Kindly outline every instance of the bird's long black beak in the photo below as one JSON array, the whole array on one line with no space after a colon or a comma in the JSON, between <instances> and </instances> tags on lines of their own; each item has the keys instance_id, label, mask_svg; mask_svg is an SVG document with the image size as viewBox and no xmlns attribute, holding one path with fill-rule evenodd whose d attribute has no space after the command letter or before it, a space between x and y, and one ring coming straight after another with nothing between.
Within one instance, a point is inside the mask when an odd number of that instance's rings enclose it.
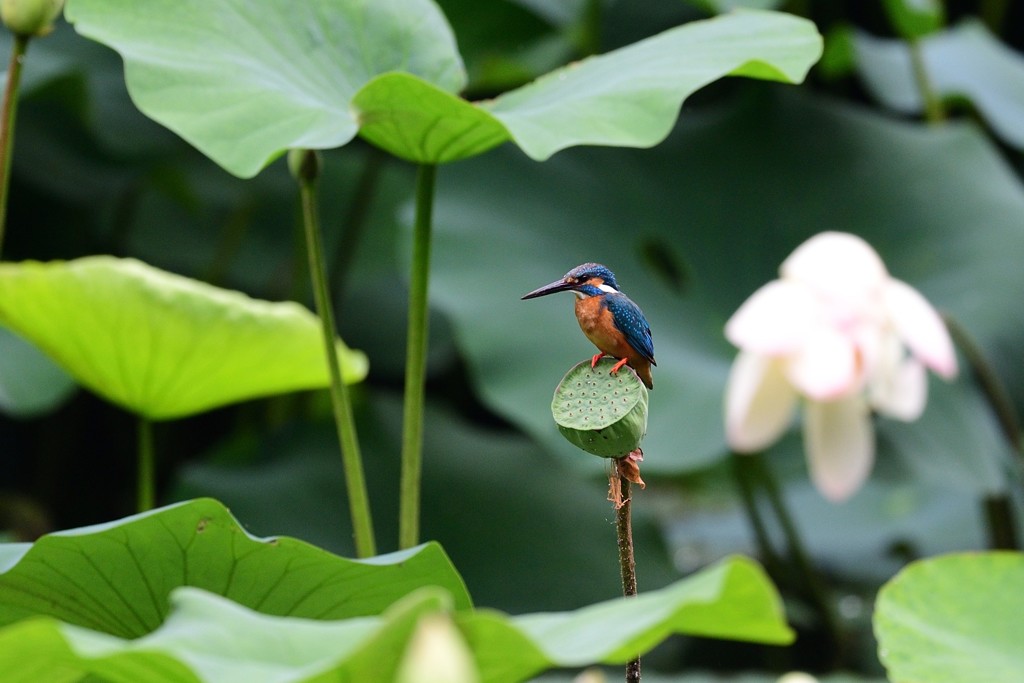
<instances>
[{"instance_id":1,"label":"bird's long black beak","mask_svg":"<svg viewBox=\"0 0 1024 683\"><path fill-rule=\"evenodd\" d=\"M559 292L572 290L576 283L564 281L566 279L561 279L534 290L521 297L522 300L531 299Z\"/></svg>"}]
</instances>

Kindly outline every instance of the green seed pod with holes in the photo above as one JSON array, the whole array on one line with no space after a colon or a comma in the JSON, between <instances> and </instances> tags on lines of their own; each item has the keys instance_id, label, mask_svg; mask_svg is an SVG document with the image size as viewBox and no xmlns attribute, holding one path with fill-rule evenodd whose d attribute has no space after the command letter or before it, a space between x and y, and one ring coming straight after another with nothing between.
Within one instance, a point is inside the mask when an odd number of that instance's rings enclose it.
<instances>
[{"instance_id":1,"label":"green seed pod with holes","mask_svg":"<svg viewBox=\"0 0 1024 683\"><path fill-rule=\"evenodd\" d=\"M552 402L552 414L559 430L567 440L588 453L607 458L621 458L639 447L647 429L648 391L632 370L625 366L615 375L609 374L616 361L603 357L592 370L590 360L582 362L571 369L557 386Z\"/></svg>"}]
</instances>

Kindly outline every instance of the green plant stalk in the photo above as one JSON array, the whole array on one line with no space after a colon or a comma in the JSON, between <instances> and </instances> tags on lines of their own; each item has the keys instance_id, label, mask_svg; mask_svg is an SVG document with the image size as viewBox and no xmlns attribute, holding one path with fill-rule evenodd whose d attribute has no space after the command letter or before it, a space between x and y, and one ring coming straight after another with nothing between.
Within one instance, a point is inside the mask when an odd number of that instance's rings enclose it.
<instances>
[{"instance_id":1,"label":"green plant stalk","mask_svg":"<svg viewBox=\"0 0 1024 683\"><path fill-rule=\"evenodd\" d=\"M137 425L137 512L143 512L153 509L155 505L155 453L152 424L148 418L139 415Z\"/></svg>"},{"instance_id":2,"label":"green plant stalk","mask_svg":"<svg viewBox=\"0 0 1024 683\"><path fill-rule=\"evenodd\" d=\"M424 402L428 329L428 294L433 202L436 177L436 165L420 164L417 175L408 321L401 466L399 525L399 548L404 549L415 546L419 541L419 524Z\"/></svg>"},{"instance_id":3,"label":"green plant stalk","mask_svg":"<svg viewBox=\"0 0 1024 683\"><path fill-rule=\"evenodd\" d=\"M616 525L618 552L623 593L626 598L636 596L638 592L631 521L631 483L615 466L613 476L619 477L619 486L621 491L622 503L616 512ZM627 663L625 679L627 683L635 683L641 681L641 662L639 656Z\"/></svg>"},{"instance_id":4,"label":"green plant stalk","mask_svg":"<svg viewBox=\"0 0 1024 683\"><path fill-rule=\"evenodd\" d=\"M335 323L324 263L323 250L316 199L316 180L300 176L299 185L310 272L317 311L319 315L330 377L330 390L333 413L342 456L356 551L359 557L370 557L376 555L376 547L362 461L348 389L343 380L335 342Z\"/></svg>"},{"instance_id":5,"label":"green plant stalk","mask_svg":"<svg viewBox=\"0 0 1024 683\"><path fill-rule=\"evenodd\" d=\"M586 0L583 6L577 29L577 49L581 58L598 54L601 46L601 34L604 0Z\"/></svg>"},{"instance_id":6,"label":"green plant stalk","mask_svg":"<svg viewBox=\"0 0 1024 683\"><path fill-rule=\"evenodd\" d=\"M925 121L932 125L940 124L945 118L945 112L941 101L934 89L925 64L921 45L919 40L911 40L908 45L910 53L913 74L923 101Z\"/></svg>"},{"instance_id":7,"label":"green plant stalk","mask_svg":"<svg viewBox=\"0 0 1024 683\"><path fill-rule=\"evenodd\" d=\"M954 343L962 352L985 399L999 424L1004 437L1011 448L1019 456L1022 467L1024 465L1024 448L1021 441L1021 429L1014 405L1004 385L978 345L963 326L948 314L943 314L943 320Z\"/></svg>"},{"instance_id":8,"label":"green plant stalk","mask_svg":"<svg viewBox=\"0 0 1024 683\"><path fill-rule=\"evenodd\" d=\"M810 599L820 616L834 646L837 661L841 661L846 646L836 612L828 598L828 593L824 583L811 562L808 554L791 515L786 507L777 483L769 467L760 453L743 456L751 458L756 462L758 474L764 491L783 532L790 553L797 571L801 574Z\"/></svg>"},{"instance_id":9,"label":"green plant stalk","mask_svg":"<svg viewBox=\"0 0 1024 683\"><path fill-rule=\"evenodd\" d=\"M1020 425L1013 402L999 377L981 349L964 327L948 314L944 314L943 319L955 345L960 349L982 394L999 425L1002 433L1012 452L1016 455L1018 473L1024 471L1024 445L1022 445ZM1020 543L1017 535L1011 498L1004 492L989 494L982 502L988 529L990 547L997 549L1020 549Z\"/></svg>"},{"instance_id":10,"label":"green plant stalk","mask_svg":"<svg viewBox=\"0 0 1024 683\"><path fill-rule=\"evenodd\" d=\"M990 549L997 550L1019 550L1020 548L1011 498L1005 493L986 495L982 502L989 534L988 543Z\"/></svg>"},{"instance_id":11,"label":"green plant stalk","mask_svg":"<svg viewBox=\"0 0 1024 683\"><path fill-rule=\"evenodd\" d=\"M2 248L5 230L13 146L14 130L18 100L18 88L20 83L22 67L30 36L15 34L7 73L7 81L4 89L2 105L0 105L0 252Z\"/></svg>"},{"instance_id":12,"label":"green plant stalk","mask_svg":"<svg viewBox=\"0 0 1024 683\"><path fill-rule=\"evenodd\" d=\"M757 505L754 489L754 470L757 464L744 454L732 453L731 458L733 466L733 471L744 507L754 532L755 540L763 563L776 568L781 567L781 562L773 547L768 531Z\"/></svg>"}]
</instances>

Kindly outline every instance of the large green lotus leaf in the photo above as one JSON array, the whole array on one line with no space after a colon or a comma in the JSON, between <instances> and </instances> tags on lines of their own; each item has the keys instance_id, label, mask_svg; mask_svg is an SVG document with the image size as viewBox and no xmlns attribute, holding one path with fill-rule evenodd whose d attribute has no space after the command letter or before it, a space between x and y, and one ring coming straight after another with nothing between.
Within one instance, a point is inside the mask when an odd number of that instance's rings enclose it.
<instances>
[{"instance_id":1,"label":"large green lotus leaf","mask_svg":"<svg viewBox=\"0 0 1024 683\"><path fill-rule=\"evenodd\" d=\"M892 683L976 683L1009 683L1019 681L1024 670L1024 591L1024 555L1010 551L951 555L919 561L910 565L883 587L878 596L873 621L879 645L879 655Z\"/></svg>"},{"instance_id":2,"label":"large green lotus leaf","mask_svg":"<svg viewBox=\"0 0 1024 683\"><path fill-rule=\"evenodd\" d=\"M5 680L11 683L36 683L40 681L51 683L75 683L82 680L106 683L201 683L189 668L171 656L160 652L125 652L118 656L99 659L75 652L74 645L83 645L88 648L99 648L112 642L112 637L90 631L79 631L52 618L34 617L0 629L0 664L5 670ZM87 679L91 671L98 675Z\"/></svg>"},{"instance_id":3,"label":"large green lotus leaf","mask_svg":"<svg viewBox=\"0 0 1024 683\"><path fill-rule=\"evenodd\" d=\"M0 327L0 411L6 414L19 417L31 417L51 411L63 403L74 391L75 385L74 380L58 367L44 354L23 339Z\"/></svg>"},{"instance_id":4,"label":"large green lotus leaf","mask_svg":"<svg viewBox=\"0 0 1024 683\"><path fill-rule=\"evenodd\" d=\"M474 156L511 138L533 159L542 160L567 147L584 144L649 147L663 140L671 129L683 100L702 86L730 74L798 83L821 54L821 39L812 23L789 15L770 12L741 12L709 20L688 23L624 48L560 68L526 86L476 106L408 74L386 74L367 84L353 100L364 137L398 156L417 162L441 163Z\"/></svg>"},{"instance_id":5,"label":"large green lotus leaf","mask_svg":"<svg viewBox=\"0 0 1024 683\"><path fill-rule=\"evenodd\" d=\"M135 260L100 256L52 263L29 262L0 264L0 322L43 349L83 385L112 401L151 419L168 419L187 415L237 401L302 389L325 387L329 381L318 320L308 309L291 302L271 303L162 271ZM364 355L337 342L347 382L361 381L368 370Z\"/></svg>"},{"instance_id":6,"label":"large green lotus leaf","mask_svg":"<svg viewBox=\"0 0 1024 683\"><path fill-rule=\"evenodd\" d=\"M173 595L173 609L164 623L151 633L131 641L49 620L29 620L0 630L0 661L8 680L30 680L29 674L72 681L88 672L119 683L275 681L282 683L334 680L391 680L422 617L433 614L453 620L473 655L483 682L521 681L545 669L599 663L620 663L648 650L672 633L708 634L775 644L789 644L793 635L783 620L778 596L760 569L748 560L734 558L662 590L647 593L636 599L617 599L569 613L510 617L495 611L452 611L451 600L435 588L420 591L395 604L379 617L318 622L256 613L218 596L193 588L178 589Z\"/></svg>"},{"instance_id":7,"label":"large green lotus leaf","mask_svg":"<svg viewBox=\"0 0 1024 683\"><path fill-rule=\"evenodd\" d=\"M246 608L220 596L195 588L177 588L171 595L172 608L166 620L157 629L132 641L66 624L51 618L33 618L0 630L0 663L4 668L6 681L75 681L89 674L113 683L245 683L256 681L295 682L333 680L392 680L402 652L421 616L451 608L451 598L434 587L405 598L379 618L374 616L336 621L317 621L269 616Z\"/></svg>"},{"instance_id":8,"label":"large green lotus leaf","mask_svg":"<svg viewBox=\"0 0 1024 683\"><path fill-rule=\"evenodd\" d=\"M564 666L579 666L595 661L611 663L625 662L660 642L671 633L677 633L782 645L792 642L794 635L784 621L781 600L761 567L749 559L735 556L660 590L644 592L632 599L611 601L584 608L571 613L526 615L516 619L517 626L530 636L549 657Z\"/></svg>"},{"instance_id":9,"label":"large green lotus leaf","mask_svg":"<svg viewBox=\"0 0 1024 683\"><path fill-rule=\"evenodd\" d=\"M704 672L684 674L664 674L643 672L644 683L889 683L885 679L845 673L818 675L808 678L809 674L801 672L791 672L781 676L777 673L761 672L749 672L737 674L732 672ZM578 679L572 674L550 674L533 679L533 683L575 683ZM614 680L611 676L620 676L619 669L605 668L601 670L607 680Z\"/></svg>"},{"instance_id":10,"label":"large green lotus leaf","mask_svg":"<svg viewBox=\"0 0 1024 683\"><path fill-rule=\"evenodd\" d=\"M33 41L30 49L31 57L25 59L19 89L19 151L14 162L17 174L25 174L54 186L59 192L81 192L86 199L90 198L88 184L96 185L96 179L82 178L67 179L62 174L47 174L50 164L66 163L66 159L47 160L35 150L22 149L21 125L38 127L37 112L31 108L22 116L21 105L45 95L48 86L53 86L59 97L73 101L85 124L105 149L115 153L117 161L136 160L155 151L164 151L176 142L172 134L141 114L131 101L125 88L123 64L117 54L97 43L79 36L67 23L59 22L45 40ZM45 150L51 155L62 154L72 158L82 153L83 142L78 131L70 131L65 123L58 131L69 134L71 141L51 130L51 149ZM0 36L0 54L10 54L13 34L6 30ZM94 173L109 176L117 171L112 159L106 164L95 163ZM54 102L46 102L50 109Z\"/></svg>"},{"instance_id":11,"label":"large green lotus leaf","mask_svg":"<svg viewBox=\"0 0 1024 683\"><path fill-rule=\"evenodd\" d=\"M799 83L822 53L822 40L812 22L789 15L764 11L742 11L706 20L688 23L613 52L574 63L483 105L503 123L515 141L532 159L545 160L559 150L576 145L600 145L650 147L662 141L672 129L684 99L698 89L724 76L733 75Z\"/></svg>"},{"instance_id":12,"label":"large green lotus leaf","mask_svg":"<svg viewBox=\"0 0 1024 683\"><path fill-rule=\"evenodd\" d=\"M779 8L783 4L782 0L688 0L689 3L706 11L712 13L720 13L732 11L741 8L766 10Z\"/></svg>"},{"instance_id":13,"label":"large green lotus leaf","mask_svg":"<svg viewBox=\"0 0 1024 683\"><path fill-rule=\"evenodd\" d=\"M513 612L572 609L622 593L615 546L614 511L607 499L607 477L581 478L545 454L537 443L514 431L486 428L471 423L451 410L430 403L425 414L422 521L423 537L440 542L474 593L475 602ZM287 533L343 555L352 554L351 529L322 510L344 507L343 477L333 425L325 422L245 435L243 443L229 443L205 459L183 467L175 494L182 497L213 496L223 501L253 533ZM402 415L401 397L372 395L357 415L378 538L397 538L397 482ZM642 590L663 587L679 577L665 552L655 499L638 491L633 509L635 546Z\"/></svg>"},{"instance_id":14,"label":"large green lotus leaf","mask_svg":"<svg viewBox=\"0 0 1024 683\"><path fill-rule=\"evenodd\" d=\"M499 120L484 110L426 81L406 73L391 73L380 76L369 83L353 98L352 105L358 113L361 136L397 156L414 162L445 163L477 155L510 139L509 133Z\"/></svg>"},{"instance_id":15,"label":"large green lotus leaf","mask_svg":"<svg viewBox=\"0 0 1024 683\"><path fill-rule=\"evenodd\" d=\"M929 36L920 42L924 63L933 88L944 98L965 98L973 105L991 128L1006 143L1018 149L1024 149L1024 57L1000 42L979 20L965 20L952 29ZM886 106L903 113L918 114L925 108L914 77L909 48L905 42L880 39L859 31L855 38L857 65L861 78L871 93Z\"/></svg>"},{"instance_id":16,"label":"large green lotus leaf","mask_svg":"<svg viewBox=\"0 0 1024 683\"><path fill-rule=\"evenodd\" d=\"M403 596L422 586L437 585L449 591L460 608L471 604L462 580L438 544L426 544L410 550L363 560L349 560L289 537L260 539L246 533L223 505L211 499L197 499L100 525L50 534L33 543L2 546L0 561L0 624L9 624L32 616L49 616L72 624L126 638L140 637L158 627L168 612L168 596L175 587L191 586L217 593L265 614L320 619L338 619L377 614Z\"/></svg>"},{"instance_id":17,"label":"large green lotus leaf","mask_svg":"<svg viewBox=\"0 0 1024 683\"><path fill-rule=\"evenodd\" d=\"M583 144L652 146L668 135L683 100L695 90L723 76L734 75L798 82L821 54L821 38L811 22L781 13L750 11L687 24L627 47L561 69L479 108L452 95L464 85L464 74L448 25L436 7L425 0L391 0L386 3L356 3L351 0L326 0L296 9L281 0L256 8L228 8L226 3L151 1L141 13L134 3L70 0L66 14L82 34L116 48L125 59L128 87L141 111L175 131L234 174L250 177L286 147L339 147L366 126L365 137L397 156L419 162L444 163L480 153L512 137L532 158L545 159L562 148Z\"/></svg>"},{"instance_id":18,"label":"large green lotus leaf","mask_svg":"<svg viewBox=\"0 0 1024 683\"><path fill-rule=\"evenodd\" d=\"M620 286L642 307L652 326L657 360L645 449L647 471L694 469L718 460L727 452L722 425L722 397L729 366L736 352L723 338L723 323L755 289L777 276L779 263L801 242L824 229L859 233L878 249L893 275L917 287L934 305L953 314L974 336L1018 401L1024 402L1024 371L1015 352L1024 344L1024 332L1017 323L1024 286L1018 255L1024 252L1024 236L1018 217L1024 214L1024 190L983 134L969 124L927 129L835 103L761 85L762 95L740 105L688 115L668 142L651 151L575 150L538 167L504 150L452 167L439 177L431 301L448 314L481 396L492 408L568 459L591 461L562 442L548 411L552 390L569 367L594 353L575 322L569 294L523 302L518 297L586 261L603 262L616 272ZM961 437L927 440L949 460L961 457ZM975 402L965 408L964 419L990 419ZM892 429L921 430L919 424L898 424ZM953 429L952 424L932 424L928 429Z\"/></svg>"},{"instance_id":19,"label":"large green lotus leaf","mask_svg":"<svg viewBox=\"0 0 1024 683\"><path fill-rule=\"evenodd\" d=\"M288 147L329 148L345 144L358 133L358 123L348 104L357 90L379 74L397 70L411 73L454 93L464 85L465 75L449 25L431 0L317 0L299 3L283 0L257 3L197 0L69 0L64 14L81 34L115 48L125 60L125 75L132 98L144 113L174 131L232 173L249 178Z\"/></svg>"}]
</instances>

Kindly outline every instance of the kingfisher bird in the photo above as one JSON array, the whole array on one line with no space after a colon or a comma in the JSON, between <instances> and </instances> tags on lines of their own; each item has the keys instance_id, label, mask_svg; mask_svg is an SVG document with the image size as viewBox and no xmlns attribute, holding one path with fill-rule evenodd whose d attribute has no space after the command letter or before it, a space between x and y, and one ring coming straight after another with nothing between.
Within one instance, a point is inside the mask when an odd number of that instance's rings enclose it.
<instances>
[{"instance_id":1,"label":"kingfisher bird","mask_svg":"<svg viewBox=\"0 0 1024 683\"><path fill-rule=\"evenodd\" d=\"M597 263L585 263L569 271L561 279L532 291L521 298L525 300L563 291L571 291L576 296L575 313L582 331L600 352L591 358L592 369L601 357L606 355L619 359L610 372L615 375L624 365L629 365L648 388L653 389L651 366L656 366L651 329L641 309L619 289L614 274L606 267Z\"/></svg>"}]
</instances>

